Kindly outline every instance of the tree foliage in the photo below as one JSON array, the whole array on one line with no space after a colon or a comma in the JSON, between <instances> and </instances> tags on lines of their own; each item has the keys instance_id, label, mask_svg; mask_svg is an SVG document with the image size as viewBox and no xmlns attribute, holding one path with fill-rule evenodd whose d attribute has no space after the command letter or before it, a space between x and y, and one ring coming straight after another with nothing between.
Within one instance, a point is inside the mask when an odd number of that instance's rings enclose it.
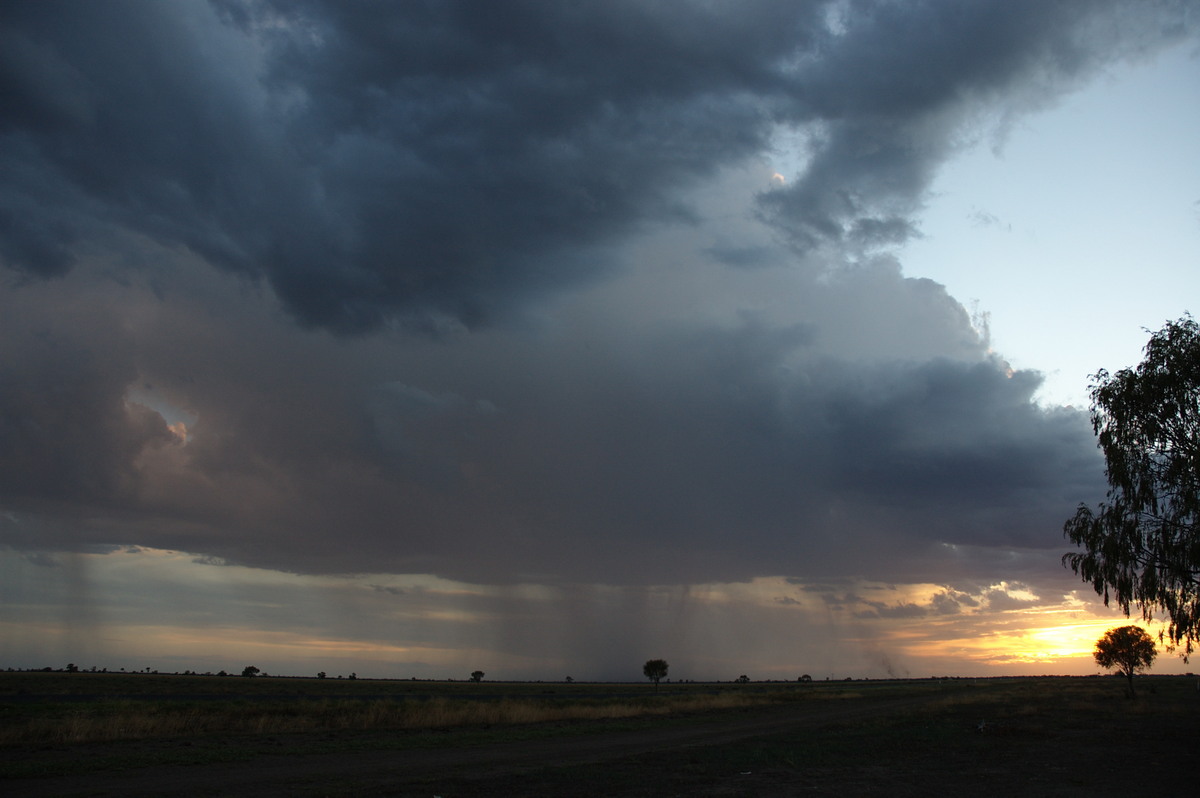
<instances>
[{"instance_id":1,"label":"tree foliage","mask_svg":"<svg viewBox=\"0 0 1200 798\"><path fill-rule=\"evenodd\" d=\"M1188 315L1151 335L1142 364L1111 375L1102 370L1093 376L1091 420L1106 461L1107 499L1094 510L1083 503L1064 525L1064 534L1084 550L1065 554L1062 562L1094 587L1107 606L1112 600L1128 616L1134 604L1148 622L1159 613L1168 624L1163 633L1171 650L1182 643L1185 662L1200 638L1200 361L1200 326Z\"/></svg>"},{"instance_id":2,"label":"tree foliage","mask_svg":"<svg viewBox=\"0 0 1200 798\"><path fill-rule=\"evenodd\" d=\"M1141 627L1131 625L1108 630L1096 643L1094 658L1098 665L1106 669L1115 669L1128 679L1130 695L1134 695L1133 678L1136 673L1150 667L1157 654L1153 640Z\"/></svg>"},{"instance_id":3,"label":"tree foliage","mask_svg":"<svg viewBox=\"0 0 1200 798\"><path fill-rule=\"evenodd\" d=\"M472 681L477 683L482 681L485 675L484 671L478 670L471 672L470 677Z\"/></svg>"},{"instance_id":4,"label":"tree foliage","mask_svg":"<svg viewBox=\"0 0 1200 798\"><path fill-rule=\"evenodd\" d=\"M657 689L659 681L667 675L669 669L669 665L664 659L651 659L646 662L643 667L643 674L654 683Z\"/></svg>"}]
</instances>

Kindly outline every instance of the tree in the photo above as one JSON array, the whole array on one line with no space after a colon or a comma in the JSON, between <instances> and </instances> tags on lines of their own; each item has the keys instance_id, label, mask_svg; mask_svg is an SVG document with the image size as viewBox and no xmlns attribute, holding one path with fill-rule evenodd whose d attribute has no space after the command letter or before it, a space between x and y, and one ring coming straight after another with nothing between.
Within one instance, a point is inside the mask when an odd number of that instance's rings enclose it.
<instances>
[{"instance_id":1,"label":"tree","mask_svg":"<svg viewBox=\"0 0 1200 798\"><path fill-rule=\"evenodd\" d=\"M1153 640L1141 627L1130 625L1108 630L1096 643L1094 658L1098 665L1106 669L1115 669L1127 678L1131 697L1135 695L1133 681L1134 674L1150 667L1157 654Z\"/></svg>"},{"instance_id":2,"label":"tree","mask_svg":"<svg viewBox=\"0 0 1200 798\"><path fill-rule=\"evenodd\" d=\"M260 673L260 670L257 666L249 665L244 668L241 674L244 677L253 677Z\"/></svg>"},{"instance_id":3,"label":"tree","mask_svg":"<svg viewBox=\"0 0 1200 798\"><path fill-rule=\"evenodd\" d=\"M1151 621L1160 612L1168 623L1160 638L1166 637L1169 651L1182 644L1185 662L1200 639L1200 367L1200 326L1188 315L1151 335L1142 364L1112 375L1101 369L1090 386L1092 425L1106 460L1107 499L1094 510L1083 503L1064 525L1064 535L1084 550L1065 554L1062 562L1094 587L1107 606L1111 599L1129 617L1131 604L1140 607L1144 620Z\"/></svg>"},{"instance_id":4,"label":"tree","mask_svg":"<svg viewBox=\"0 0 1200 798\"><path fill-rule=\"evenodd\" d=\"M477 670L472 672L470 677L472 682L481 682L485 675L484 671Z\"/></svg>"},{"instance_id":5,"label":"tree","mask_svg":"<svg viewBox=\"0 0 1200 798\"><path fill-rule=\"evenodd\" d=\"M659 659L651 659L646 662L643 667L643 674L650 680L654 682L656 690L661 679L666 677L669 669L669 665L665 660Z\"/></svg>"}]
</instances>

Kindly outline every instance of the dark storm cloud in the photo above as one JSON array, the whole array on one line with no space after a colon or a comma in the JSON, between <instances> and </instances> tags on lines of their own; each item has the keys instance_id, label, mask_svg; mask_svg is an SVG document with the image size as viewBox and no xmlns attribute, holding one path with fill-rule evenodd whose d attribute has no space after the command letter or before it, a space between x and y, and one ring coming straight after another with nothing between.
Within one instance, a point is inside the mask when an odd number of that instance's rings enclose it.
<instances>
[{"instance_id":1,"label":"dark storm cloud","mask_svg":"<svg viewBox=\"0 0 1200 798\"><path fill-rule=\"evenodd\" d=\"M1188 16L1172 4L990 2L969 4L752 2L713 6L631 2L370 4L314 1L301 3L6 3L3 14L3 184L0 190L0 254L8 268L29 276L63 275L83 253L110 246L113 230L133 231L190 248L218 266L266 279L299 320L344 331L369 331L391 320L445 328L447 320L473 325L555 289L592 279L612 267L592 249L646 225L695 221L680 192L723 166L765 151L781 128L805 133L808 163L793 186L763 196L763 213L805 248L831 243L869 248L900 242L915 233L914 214L935 168L985 102L1004 114L1044 102L1112 58L1135 53L1178 35Z\"/></svg>"},{"instance_id":2,"label":"dark storm cloud","mask_svg":"<svg viewBox=\"0 0 1200 798\"><path fill-rule=\"evenodd\" d=\"M26 286L1 321L6 346L4 413L6 542L58 548L117 543L184 550L267 567L314 572L419 572L478 581L701 583L775 573L931 578L947 545L1058 547L1054 530L1079 497L1099 489L1099 465L1086 420L1077 412L1046 412L1029 401L1038 381L984 354L963 313L945 313L946 294L881 268L835 282L805 282L792 310L802 321L773 321L745 310L724 323L676 315L661 301L647 314L599 292L564 305L535 328L479 333L457 340L340 340L318 332L297 333L236 284L201 271L163 291L79 273L67 283ZM874 320L927 356L904 361L864 359L880 332L856 341L838 328L863 326L856 303L874 287L904 307L879 310ZM181 436L142 402L195 419ZM930 355L930 341L969 341Z\"/></svg>"},{"instance_id":3,"label":"dark storm cloud","mask_svg":"<svg viewBox=\"0 0 1200 798\"><path fill-rule=\"evenodd\" d=\"M1009 371L941 285L904 277L896 260L863 252L908 237L931 173L977 116L1034 108L1102 63L1174 37L1172 7L1092 3L848 4L743 3L701 8L645 3L375 4L5 3L0 38L5 107L0 123L0 253L7 271L0 309L0 536L12 546L77 550L103 543L165 548L288 571L428 573L483 582L690 584L765 575L974 580L1041 567L1059 546L1060 520L1102 487L1101 467L1084 414L1036 406L1037 375ZM740 197L739 170L792 125L808 137L808 162L794 181ZM391 324L429 326L441 335L413 336ZM520 306L505 324L480 324Z\"/></svg>"}]
</instances>

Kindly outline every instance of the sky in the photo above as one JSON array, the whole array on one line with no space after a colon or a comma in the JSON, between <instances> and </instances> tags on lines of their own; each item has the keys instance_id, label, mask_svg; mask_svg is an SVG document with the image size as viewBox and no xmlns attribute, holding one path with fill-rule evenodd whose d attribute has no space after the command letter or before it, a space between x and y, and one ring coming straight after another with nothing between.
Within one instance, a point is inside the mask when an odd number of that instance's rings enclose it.
<instances>
[{"instance_id":1,"label":"sky","mask_svg":"<svg viewBox=\"0 0 1200 798\"><path fill-rule=\"evenodd\" d=\"M1125 619L1061 565L1064 520L1105 496L1104 466L1088 420L1088 374L1135 365L1150 331L1190 311L1200 283L1200 12L1194 2L582 2L578 3L116 2L0 5L0 569L0 666L217 671L256 665L269 673L439 678L639 680L645 659L667 658L674 679L862 678L1094 673L1093 642ZM1164 654L1155 671L1186 672L1188 664Z\"/></svg>"}]
</instances>

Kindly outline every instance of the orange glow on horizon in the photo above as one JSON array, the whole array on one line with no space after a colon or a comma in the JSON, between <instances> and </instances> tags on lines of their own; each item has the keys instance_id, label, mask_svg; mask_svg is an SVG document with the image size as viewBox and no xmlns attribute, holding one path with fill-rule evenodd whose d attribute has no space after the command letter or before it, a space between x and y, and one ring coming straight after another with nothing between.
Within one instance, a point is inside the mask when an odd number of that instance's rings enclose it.
<instances>
[{"instance_id":1,"label":"orange glow on horizon","mask_svg":"<svg viewBox=\"0 0 1200 798\"><path fill-rule=\"evenodd\" d=\"M1074 620L1057 625L1022 627L1016 624L972 637L932 638L904 644L905 651L913 657L925 659L951 659L993 667L1035 664L1069 666L1072 672L1088 671L1095 667L1092 657L1096 641L1109 629L1135 622L1130 620L1098 618L1084 621ZM1034 610L1027 613L1017 613L1017 619L1022 615L1039 616L1053 613L1053 610ZM1153 636L1156 629L1148 629Z\"/></svg>"}]
</instances>

